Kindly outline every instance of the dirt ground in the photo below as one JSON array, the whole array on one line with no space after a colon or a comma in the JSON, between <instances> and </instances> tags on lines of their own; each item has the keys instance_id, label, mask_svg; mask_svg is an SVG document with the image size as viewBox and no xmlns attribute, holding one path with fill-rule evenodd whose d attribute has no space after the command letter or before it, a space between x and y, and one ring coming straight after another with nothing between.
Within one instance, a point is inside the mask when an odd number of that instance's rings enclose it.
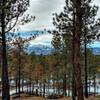
<instances>
[{"instance_id":1,"label":"dirt ground","mask_svg":"<svg viewBox=\"0 0 100 100\"><path fill-rule=\"evenodd\" d=\"M11 100L73 100L69 97L70 98L66 97L65 97L58 99L48 99L41 97L34 96L30 96L25 94L21 94L21 97L19 98L12 98L11 96ZM86 100L100 100L100 96L95 96L97 97L91 96L90 95L89 99L83 99ZM2 100L1 97L0 100Z\"/></svg>"},{"instance_id":2,"label":"dirt ground","mask_svg":"<svg viewBox=\"0 0 100 100\"><path fill-rule=\"evenodd\" d=\"M40 97L28 97L26 98L22 98L18 99L20 98L14 99L11 100L71 100L69 99L64 98L58 99L47 99Z\"/></svg>"},{"instance_id":3,"label":"dirt ground","mask_svg":"<svg viewBox=\"0 0 100 100\"><path fill-rule=\"evenodd\" d=\"M22 98L18 99L19 98L15 99L11 99L14 100L72 100L68 98L55 99L45 99L37 97L29 97L31 98L26 98L20 99ZM87 100L100 100L100 98L90 98L88 99L84 99Z\"/></svg>"},{"instance_id":4,"label":"dirt ground","mask_svg":"<svg viewBox=\"0 0 100 100\"><path fill-rule=\"evenodd\" d=\"M11 98L11 100L51 100L51 99L47 99L43 97L32 96L26 95L23 94L23 96L22 94L20 98ZM56 99L59 100L66 100L66 98L59 98L61 99ZM56 100L55 98L54 100ZM52 99L52 100L53 100L54 99Z\"/></svg>"},{"instance_id":5,"label":"dirt ground","mask_svg":"<svg viewBox=\"0 0 100 100\"><path fill-rule=\"evenodd\" d=\"M67 98L63 97L65 98L55 99L46 99L42 97L21 97L23 98L11 99L14 100L72 100L71 98ZM87 100L100 100L100 98L98 97L91 96L91 97L88 98L90 99L84 99Z\"/></svg>"}]
</instances>

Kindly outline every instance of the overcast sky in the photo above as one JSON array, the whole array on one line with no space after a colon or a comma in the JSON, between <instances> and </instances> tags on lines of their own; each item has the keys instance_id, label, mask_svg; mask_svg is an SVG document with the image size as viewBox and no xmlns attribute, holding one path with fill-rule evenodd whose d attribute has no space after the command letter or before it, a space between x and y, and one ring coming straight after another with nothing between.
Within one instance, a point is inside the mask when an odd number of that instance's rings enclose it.
<instances>
[{"instance_id":1,"label":"overcast sky","mask_svg":"<svg viewBox=\"0 0 100 100\"><path fill-rule=\"evenodd\" d=\"M23 26L22 28L21 26L21 29L26 31L27 30L39 30L43 29L41 30L46 29L52 29L53 27L52 23L52 19L53 15L52 14L56 12L58 13L64 10L63 9L63 8L65 4L65 0L30 0L30 6L27 12L28 13L31 15L36 16L36 20L35 21ZM100 5L100 0L94 0L94 3L98 5ZM98 13L99 13L100 16L100 9Z\"/></svg>"},{"instance_id":2,"label":"overcast sky","mask_svg":"<svg viewBox=\"0 0 100 100\"><path fill-rule=\"evenodd\" d=\"M65 4L65 0L30 0L30 6L27 12L27 13L36 17L36 20L33 22L27 24L21 27L21 31L25 31L40 30L47 29L47 30L49 29L53 29L54 28L52 23L52 19L53 15L52 14L56 12L59 13L64 10L63 9L63 8ZM32 42L30 43L33 44L42 44L49 45L52 39L52 35L46 34L48 35L43 35L38 37ZM100 0L94 0L94 4L98 5L99 7L100 5ZM92 44L92 46L99 46L100 48L100 42ZM100 15L100 9L98 12L98 18Z\"/></svg>"},{"instance_id":3,"label":"overcast sky","mask_svg":"<svg viewBox=\"0 0 100 100\"><path fill-rule=\"evenodd\" d=\"M21 29L24 30L38 30L38 29L40 30L43 29L41 30L46 29L52 29L53 28L52 21L52 16L53 18L52 14L56 12L58 12L58 13L62 11L64 6L64 2L65 4L64 0L30 0L30 6L27 12L28 13L31 15L36 16L36 20L35 21L23 26Z\"/></svg>"}]
</instances>

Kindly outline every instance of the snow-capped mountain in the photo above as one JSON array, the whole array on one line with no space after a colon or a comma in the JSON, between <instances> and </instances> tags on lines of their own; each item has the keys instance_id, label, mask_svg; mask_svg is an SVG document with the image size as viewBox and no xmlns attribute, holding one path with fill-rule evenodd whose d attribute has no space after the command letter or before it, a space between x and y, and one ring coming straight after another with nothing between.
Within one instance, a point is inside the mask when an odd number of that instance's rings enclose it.
<instances>
[{"instance_id":1,"label":"snow-capped mountain","mask_svg":"<svg viewBox=\"0 0 100 100\"><path fill-rule=\"evenodd\" d=\"M39 55L42 54L43 55L47 55L52 53L53 51L53 47L49 45L37 44L38 45L29 46L28 51L29 53L34 52Z\"/></svg>"},{"instance_id":2,"label":"snow-capped mountain","mask_svg":"<svg viewBox=\"0 0 100 100\"><path fill-rule=\"evenodd\" d=\"M95 55L100 55L100 48L98 47L93 47L92 50Z\"/></svg>"}]
</instances>

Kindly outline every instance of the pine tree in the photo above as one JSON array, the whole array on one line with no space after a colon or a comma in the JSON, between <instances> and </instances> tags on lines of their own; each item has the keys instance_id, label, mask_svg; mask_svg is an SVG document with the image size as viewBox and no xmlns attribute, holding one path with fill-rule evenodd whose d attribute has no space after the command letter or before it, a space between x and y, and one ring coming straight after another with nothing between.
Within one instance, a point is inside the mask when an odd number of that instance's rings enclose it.
<instances>
[{"instance_id":1,"label":"pine tree","mask_svg":"<svg viewBox=\"0 0 100 100\"><path fill-rule=\"evenodd\" d=\"M92 0L81 0L81 5L80 10L81 8L82 12L80 16L81 18L79 19L81 23L81 27L79 39L80 41L79 45L77 45L80 49L82 46L84 41L85 47L84 51L85 57L85 96L88 97L88 93L87 89L88 91L87 84L87 66L86 47L87 47L86 45L92 41L92 40L96 35L97 32L98 34L98 24L97 26L98 21L95 20L95 18L97 13L98 7L94 5L93 7L91 4ZM73 56L72 61L74 62L73 65L73 72L76 73L74 72L75 64L74 60L76 59L75 54L75 48L77 49L75 45L75 43L76 39L78 44L78 41L75 34L76 34L76 18L77 20L76 13L76 8L79 6L76 6L76 5L78 1L68 0L66 0L66 6L64 7L64 11L59 14L54 14L55 16L53 19L53 23L56 28L56 29L60 36L61 40L65 40L62 37L64 36L68 42L71 41L73 41L72 44L69 43L71 47ZM68 50L69 47L67 42L66 41L64 45L67 45L63 47L67 48L64 50ZM54 32L53 33L54 37L56 38L56 36ZM72 100L75 100L74 96L73 97L74 99ZM67 46L68 48L65 47ZM75 95L76 93L73 94ZM56 39L54 40L56 41ZM80 48L79 46L80 44ZM75 86L74 87L75 89Z\"/></svg>"},{"instance_id":2,"label":"pine tree","mask_svg":"<svg viewBox=\"0 0 100 100\"><path fill-rule=\"evenodd\" d=\"M88 84L87 80L88 82L88 78L87 71L88 71L87 68L87 44L91 42L93 37L95 37L98 32L98 29L96 27L97 20L95 20L96 14L97 16L98 7L94 5L93 7L90 3L92 2L92 0L88 0L90 1L86 0L84 3L83 1L82 12L83 10L82 19L82 30L83 28L82 32L83 36L81 37L83 37L84 45L84 56L85 70L84 69L85 75L85 97L88 98ZM92 38L87 38L91 36L92 34ZM93 28L94 27L96 28Z\"/></svg>"},{"instance_id":3,"label":"pine tree","mask_svg":"<svg viewBox=\"0 0 100 100\"><path fill-rule=\"evenodd\" d=\"M23 14L27 9L29 5L29 0L20 0L22 1L16 0L1 0L0 3L0 26L2 30L1 31L0 36L1 34L2 46L2 100L10 100L9 87L8 72L7 58L6 43L6 35L5 37L6 33L7 33L14 28L17 22L19 17L23 15ZM26 21L27 22L30 20Z\"/></svg>"}]
</instances>

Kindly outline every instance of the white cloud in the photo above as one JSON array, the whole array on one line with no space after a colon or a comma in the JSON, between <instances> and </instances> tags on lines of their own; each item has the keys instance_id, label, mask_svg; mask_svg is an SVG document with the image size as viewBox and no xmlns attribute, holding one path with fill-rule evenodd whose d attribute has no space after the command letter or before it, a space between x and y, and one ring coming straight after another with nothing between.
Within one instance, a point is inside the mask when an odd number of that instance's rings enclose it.
<instances>
[{"instance_id":1,"label":"white cloud","mask_svg":"<svg viewBox=\"0 0 100 100\"><path fill-rule=\"evenodd\" d=\"M43 29L47 28L45 29L50 29L54 28L52 22L52 16L53 18L52 13L56 12L58 13L64 10L63 9L63 8L65 4L65 0L30 0L30 6L27 12L25 13L30 13L28 14L36 16L36 20L35 21L30 23L23 26L21 26L21 29L25 31L29 30L33 30L35 29L37 30L40 29L38 30ZM100 0L92 0L95 2L93 3L99 6L100 2ZM100 16L100 9L98 12L98 16Z\"/></svg>"},{"instance_id":2,"label":"white cloud","mask_svg":"<svg viewBox=\"0 0 100 100\"><path fill-rule=\"evenodd\" d=\"M40 44L47 45L51 45L51 41L53 36L50 34L43 34L45 35L41 35L34 40L30 42L30 45L35 45Z\"/></svg>"}]
</instances>

